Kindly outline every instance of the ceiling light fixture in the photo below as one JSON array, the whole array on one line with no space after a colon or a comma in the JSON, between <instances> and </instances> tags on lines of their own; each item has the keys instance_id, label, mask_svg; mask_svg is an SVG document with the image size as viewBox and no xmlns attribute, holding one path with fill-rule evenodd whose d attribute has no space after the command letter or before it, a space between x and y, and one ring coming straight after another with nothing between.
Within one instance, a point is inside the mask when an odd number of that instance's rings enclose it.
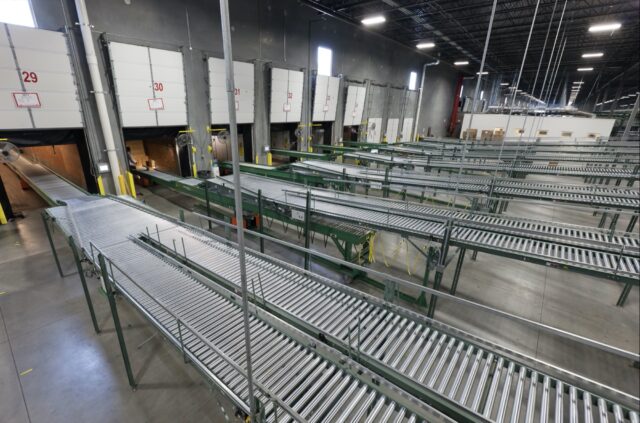
<instances>
[{"instance_id":1,"label":"ceiling light fixture","mask_svg":"<svg viewBox=\"0 0 640 423\"><path fill-rule=\"evenodd\" d=\"M415 46L419 49L424 49L431 48L435 47L435 43L431 42L423 42L425 43L420 43Z\"/></svg>"},{"instance_id":2,"label":"ceiling light fixture","mask_svg":"<svg viewBox=\"0 0 640 423\"><path fill-rule=\"evenodd\" d=\"M593 67L585 67L581 68L578 68L577 71L581 72L585 72L592 71L593 69Z\"/></svg>"},{"instance_id":3,"label":"ceiling light fixture","mask_svg":"<svg viewBox=\"0 0 640 423\"><path fill-rule=\"evenodd\" d=\"M467 61L458 61L454 62L454 65L459 66L469 65L468 64L470 63Z\"/></svg>"},{"instance_id":4,"label":"ceiling light fixture","mask_svg":"<svg viewBox=\"0 0 640 423\"><path fill-rule=\"evenodd\" d=\"M582 58L598 58L603 56L603 53L601 52L596 52L592 53L586 53L582 54Z\"/></svg>"},{"instance_id":5,"label":"ceiling light fixture","mask_svg":"<svg viewBox=\"0 0 640 423\"><path fill-rule=\"evenodd\" d=\"M482 72L477 72L476 75L488 75L488 72L484 71Z\"/></svg>"},{"instance_id":6,"label":"ceiling light fixture","mask_svg":"<svg viewBox=\"0 0 640 423\"><path fill-rule=\"evenodd\" d=\"M509 83L505 83L507 82L503 83L500 83L501 86L509 86Z\"/></svg>"},{"instance_id":7,"label":"ceiling light fixture","mask_svg":"<svg viewBox=\"0 0 640 423\"><path fill-rule=\"evenodd\" d=\"M593 25L589 28L589 32L596 33L594 32L599 32L614 31L620 28L621 28L621 24L617 22L611 22L613 23L608 23Z\"/></svg>"},{"instance_id":8,"label":"ceiling light fixture","mask_svg":"<svg viewBox=\"0 0 640 423\"><path fill-rule=\"evenodd\" d=\"M365 18L361 20L361 23L366 26L374 25L383 23L387 20L384 16L380 15L375 15L377 16L372 16Z\"/></svg>"}]
</instances>

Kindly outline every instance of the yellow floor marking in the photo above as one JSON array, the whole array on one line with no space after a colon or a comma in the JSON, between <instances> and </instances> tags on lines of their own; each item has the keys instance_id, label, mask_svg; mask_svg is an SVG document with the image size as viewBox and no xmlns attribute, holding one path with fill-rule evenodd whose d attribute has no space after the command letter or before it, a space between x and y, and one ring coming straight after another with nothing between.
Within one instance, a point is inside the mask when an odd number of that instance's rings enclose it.
<instances>
[{"instance_id":1,"label":"yellow floor marking","mask_svg":"<svg viewBox=\"0 0 640 423\"><path fill-rule=\"evenodd\" d=\"M33 369L31 368L29 369L28 369L24 371L19 373L20 376L23 376L31 372L32 372Z\"/></svg>"}]
</instances>

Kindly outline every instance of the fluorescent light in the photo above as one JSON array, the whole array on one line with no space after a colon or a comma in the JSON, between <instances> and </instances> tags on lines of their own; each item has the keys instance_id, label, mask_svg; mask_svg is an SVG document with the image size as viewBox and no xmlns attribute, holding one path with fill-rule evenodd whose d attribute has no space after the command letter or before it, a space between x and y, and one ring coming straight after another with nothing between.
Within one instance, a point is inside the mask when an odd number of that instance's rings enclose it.
<instances>
[{"instance_id":1,"label":"fluorescent light","mask_svg":"<svg viewBox=\"0 0 640 423\"><path fill-rule=\"evenodd\" d=\"M460 66L467 65L470 63L467 61L457 61L453 63L455 64L453 65Z\"/></svg>"},{"instance_id":2,"label":"fluorescent light","mask_svg":"<svg viewBox=\"0 0 640 423\"><path fill-rule=\"evenodd\" d=\"M575 85L579 85L584 84L584 81L574 81L573 84Z\"/></svg>"},{"instance_id":3,"label":"fluorescent light","mask_svg":"<svg viewBox=\"0 0 640 423\"><path fill-rule=\"evenodd\" d=\"M601 52L596 52L592 53L586 53L582 54L582 58L598 58L603 56L603 53Z\"/></svg>"},{"instance_id":4,"label":"fluorescent light","mask_svg":"<svg viewBox=\"0 0 640 423\"><path fill-rule=\"evenodd\" d=\"M488 75L488 72L484 71L482 72L477 72L476 75Z\"/></svg>"},{"instance_id":5,"label":"fluorescent light","mask_svg":"<svg viewBox=\"0 0 640 423\"><path fill-rule=\"evenodd\" d=\"M620 25L622 24L615 22L611 23L606 23L602 24L594 25L589 28L589 32L600 32L613 31L618 29L622 26Z\"/></svg>"},{"instance_id":6,"label":"fluorescent light","mask_svg":"<svg viewBox=\"0 0 640 423\"><path fill-rule=\"evenodd\" d=\"M361 23L366 26L378 24L383 23L387 20L386 19L385 17L381 15L375 15L377 16L372 16L365 18L361 20Z\"/></svg>"},{"instance_id":7,"label":"fluorescent light","mask_svg":"<svg viewBox=\"0 0 640 423\"><path fill-rule=\"evenodd\" d=\"M581 68L578 68L577 71L581 72L585 72L592 71L593 69L593 67L585 67Z\"/></svg>"},{"instance_id":8,"label":"fluorescent light","mask_svg":"<svg viewBox=\"0 0 640 423\"><path fill-rule=\"evenodd\" d=\"M317 52L318 75L324 75L331 76L332 72L332 50L324 47L318 47Z\"/></svg>"},{"instance_id":9,"label":"fluorescent light","mask_svg":"<svg viewBox=\"0 0 640 423\"><path fill-rule=\"evenodd\" d=\"M425 43L420 43L415 46L419 49L424 49L431 48L435 47L435 43L431 42L423 42Z\"/></svg>"},{"instance_id":10,"label":"fluorescent light","mask_svg":"<svg viewBox=\"0 0 640 423\"><path fill-rule=\"evenodd\" d=\"M503 83L500 83L501 86L509 86L509 83L505 83L507 82Z\"/></svg>"},{"instance_id":11,"label":"fluorescent light","mask_svg":"<svg viewBox=\"0 0 640 423\"><path fill-rule=\"evenodd\" d=\"M409 90L414 90L416 89L417 79L417 72L412 72L414 71L410 72L409 85Z\"/></svg>"}]
</instances>

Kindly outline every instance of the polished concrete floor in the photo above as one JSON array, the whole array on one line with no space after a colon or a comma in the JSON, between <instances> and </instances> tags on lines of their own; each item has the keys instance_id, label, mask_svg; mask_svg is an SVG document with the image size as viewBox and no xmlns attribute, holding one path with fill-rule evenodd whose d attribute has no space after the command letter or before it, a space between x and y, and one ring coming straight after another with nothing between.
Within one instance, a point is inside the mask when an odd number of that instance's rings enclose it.
<instances>
[{"instance_id":1,"label":"polished concrete floor","mask_svg":"<svg viewBox=\"0 0 640 423\"><path fill-rule=\"evenodd\" d=\"M89 280L99 322L104 331L98 336L93 330L71 254L59 232L55 236L66 276L60 279L49 249L38 210L25 211L26 218L0 228L0 422L85 422L145 421L164 422L236 421L233 408L216 388L210 388L193 368L184 364L178 351L158 336L141 315L122 301L118 304L138 388L134 393L128 385L108 306L95 278ZM532 264L481 254L473 262L468 252L458 289L459 296L636 352L639 348L640 296L637 287L632 292L624 308L614 306L622 286L614 282ZM456 304L440 301L435 318L507 347L578 373L636 396L640 393L640 373L630 362L552 336L496 316L462 308ZM390 234L379 234L376 238L376 262L370 266L416 282L422 278L424 263L419 254L399 238ZM195 200L159 187L140 190L145 203L176 217L179 209L192 209ZM363 290L380 295L379 291L362 282L353 282L314 262L312 270L343 281ZM285 229L275 221L268 231L280 238L303 244L294 228ZM277 246L267 244L269 252L292 263L301 264L303 257ZM317 236L312 247L337 255L336 247ZM455 259L445 272L444 286L448 288L455 266ZM539 209L542 214L571 218L555 209ZM187 212L187 221L196 225L203 224L195 215ZM517 214L518 206L511 205L508 212ZM257 246L254 240L248 239L249 246ZM529 207L521 212L538 212Z\"/></svg>"}]
</instances>

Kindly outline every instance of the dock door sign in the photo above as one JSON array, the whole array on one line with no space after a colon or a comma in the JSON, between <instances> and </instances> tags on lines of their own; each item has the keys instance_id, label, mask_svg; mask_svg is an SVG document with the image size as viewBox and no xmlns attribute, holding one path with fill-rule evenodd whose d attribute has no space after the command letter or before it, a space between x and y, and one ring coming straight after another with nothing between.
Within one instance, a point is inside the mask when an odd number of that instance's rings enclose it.
<instances>
[{"instance_id":1,"label":"dock door sign","mask_svg":"<svg viewBox=\"0 0 640 423\"><path fill-rule=\"evenodd\" d=\"M37 93L33 92L13 92L12 94L16 107L21 108L40 108L41 106L40 99Z\"/></svg>"}]
</instances>

